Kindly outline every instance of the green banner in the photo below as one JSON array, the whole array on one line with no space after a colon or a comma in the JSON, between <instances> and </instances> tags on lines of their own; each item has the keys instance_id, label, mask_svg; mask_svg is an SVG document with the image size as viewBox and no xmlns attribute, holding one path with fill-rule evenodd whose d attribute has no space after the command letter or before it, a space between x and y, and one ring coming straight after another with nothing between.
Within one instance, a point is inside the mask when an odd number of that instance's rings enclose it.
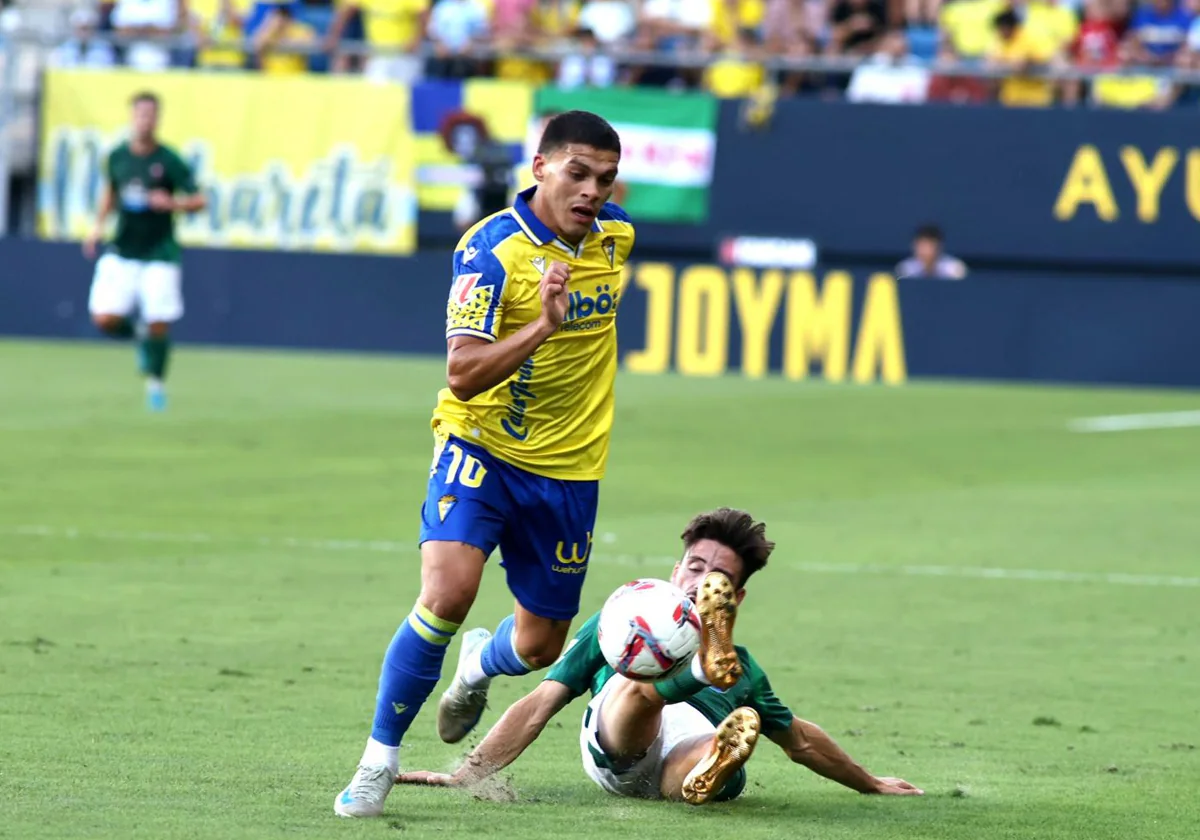
<instances>
[{"instance_id":1,"label":"green banner","mask_svg":"<svg viewBox=\"0 0 1200 840\"><path fill-rule=\"evenodd\" d=\"M707 219L709 187L711 183L716 146L717 100L704 94L676 93L639 89L575 89L541 88L535 96L535 110L540 114L550 111L585 110L599 114L611 123L620 135L622 150L619 179L629 188L623 205L635 220L700 223Z\"/></svg>"}]
</instances>

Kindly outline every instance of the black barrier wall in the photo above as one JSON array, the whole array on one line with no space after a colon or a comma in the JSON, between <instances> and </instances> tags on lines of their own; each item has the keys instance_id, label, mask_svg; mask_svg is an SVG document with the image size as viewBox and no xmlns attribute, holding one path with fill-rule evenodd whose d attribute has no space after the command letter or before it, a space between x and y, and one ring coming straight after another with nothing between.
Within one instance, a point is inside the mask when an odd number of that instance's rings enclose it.
<instances>
[{"instance_id":1,"label":"black barrier wall","mask_svg":"<svg viewBox=\"0 0 1200 840\"><path fill-rule=\"evenodd\" d=\"M813 238L821 251L845 259L884 259L891 265L905 255L915 226L929 221L945 227L951 251L974 262L999 261L1028 268L1064 267L1200 269L1200 138L1197 114L1186 110L1155 113L1077 109L1014 109L938 106L906 107L791 100L780 102L769 129L742 131L738 102L722 103L709 224L693 228L639 225L639 240L680 251L693 248L711 260L715 238L729 233Z\"/></svg>"},{"instance_id":2,"label":"black barrier wall","mask_svg":"<svg viewBox=\"0 0 1200 840\"><path fill-rule=\"evenodd\" d=\"M1200 283L1183 276L975 273L967 281L896 280L888 274L837 266L811 273L725 269L708 263L641 262L634 265L620 303L619 330L625 369L648 374L670 371L697 377L724 374L898 384L915 377L948 377L1200 387ZM450 285L448 256L442 251L406 259L191 250L184 265L187 314L176 332L180 340L215 344L442 354L445 299ZM94 337L85 309L91 268L75 246L0 239L0 336Z\"/></svg>"}]
</instances>

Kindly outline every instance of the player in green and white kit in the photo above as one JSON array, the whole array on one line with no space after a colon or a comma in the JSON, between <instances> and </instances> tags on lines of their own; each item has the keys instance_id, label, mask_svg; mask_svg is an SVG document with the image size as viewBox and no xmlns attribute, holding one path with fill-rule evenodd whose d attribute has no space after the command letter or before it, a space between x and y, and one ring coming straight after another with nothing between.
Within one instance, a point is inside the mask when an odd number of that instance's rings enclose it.
<instances>
[{"instance_id":1,"label":"player in green and white kit","mask_svg":"<svg viewBox=\"0 0 1200 840\"><path fill-rule=\"evenodd\" d=\"M88 305L97 328L117 339L133 339L139 332L131 316L137 309L144 327L140 340L140 368L146 379L147 405L154 411L165 409L164 380L168 364L170 325L184 315L181 285L181 250L174 231L174 213L202 211L207 201L197 187L192 171L177 153L156 139L160 105L155 94L141 93L132 100L132 137L112 151L106 163L106 181L93 233L83 242L86 257L95 258L109 215L117 209L117 229L110 246L96 264Z\"/></svg>"},{"instance_id":2,"label":"player in green and white kit","mask_svg":"<svg viewBox=\"0 0 1200 840\"><path fill-rule=\"evenodd\" d=\"M861 793L918 795L923 792L901 779L874 776L857 764L818 726L797 717L777 698L763 669L744 647L732 645L732 627L747 579L766 564L775 544L766 539L764 526L745 512L724 508L695 517L682 535L685 552L670 578L695 601L702 625L702 646L689 671L657 683L638 683L615 674L600 652L597 634L599 613L587 621L535 690L512 705L454 775L420 772L400 774L398 783L467 786L508 766L538 737L549 720L575 698L590 690L592 697L583 716L580 741L585 773L605 790L616 795L683 800L696 804L734 798L745 788L745 767L761 732L778 744L793 761Z\"/></svg>"}]
</instances>

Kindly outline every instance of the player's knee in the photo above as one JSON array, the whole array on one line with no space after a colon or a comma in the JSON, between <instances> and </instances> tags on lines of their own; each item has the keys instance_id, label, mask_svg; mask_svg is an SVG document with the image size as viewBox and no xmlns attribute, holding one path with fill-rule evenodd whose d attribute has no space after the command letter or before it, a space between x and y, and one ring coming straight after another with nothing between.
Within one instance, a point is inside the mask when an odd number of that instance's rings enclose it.
<instances>
[{"instance_id":1,"label":"player's knee","mask_svg":"<svg viewBox=\"0 0 1200 840\"><path fill-rule=\"evenodd\" d=\"M422 546L422 586L419 601L437 617L455 623L460 623L465 620L473 604L479 586L486 557L478 548L459 543L429 541Z\"/></svg>"},{"instance_id":2,"label":"player's knee","mask_svg":"<svg viewBox=\"0 0 1200 840\"><path fill-rule=\"evenodd\" d=\"M119 315L97 313L92 315L92 319L95 326L100 330L107 333L111 333L120 329L124 323L124 319Z\"/></svg>"},{"instance_id":3,"label":"player's knee","mask_svg":"<svg viewBox=\"0 0 1200 840\"><path fill-rule=\"evenodd\" d=\"M466 618L473 604L473 599L461 591L447 590L425 587L422 591L418 601L435 616L446 621L461 624Z\"/></svg>"},{"instance_id":4,"label":"player's knee","mask_svg":"<svg viewBox=\"0 0 1200 840\"><path fill-rule=\"evenodd\" d=\"M556 661L561 653L562 643L556 640L536 640L532 642L524 642L518 637L516 648L523 661L534 670L541 670L550 666Z\"/></svg>"}]
</instances>

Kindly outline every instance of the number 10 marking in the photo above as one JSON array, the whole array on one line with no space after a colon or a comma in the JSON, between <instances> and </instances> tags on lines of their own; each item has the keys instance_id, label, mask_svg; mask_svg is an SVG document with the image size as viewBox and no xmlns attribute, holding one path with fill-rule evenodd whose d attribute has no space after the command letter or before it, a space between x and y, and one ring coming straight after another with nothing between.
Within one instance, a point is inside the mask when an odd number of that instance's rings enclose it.
<instances>
[{"instance_id":1,"label":"number 10 marking","mask_svg":"<svg viewBox=\"0 0 1200 840\"><path fill-rule=\"evenodd\" d=\"M474 488L480 488L488 469L475 457L465 453L457 444L449 444L452 455L452 459L447 475L446 484L452 484L459 483L465 487Z\"/></svg>"}]
</instances>

